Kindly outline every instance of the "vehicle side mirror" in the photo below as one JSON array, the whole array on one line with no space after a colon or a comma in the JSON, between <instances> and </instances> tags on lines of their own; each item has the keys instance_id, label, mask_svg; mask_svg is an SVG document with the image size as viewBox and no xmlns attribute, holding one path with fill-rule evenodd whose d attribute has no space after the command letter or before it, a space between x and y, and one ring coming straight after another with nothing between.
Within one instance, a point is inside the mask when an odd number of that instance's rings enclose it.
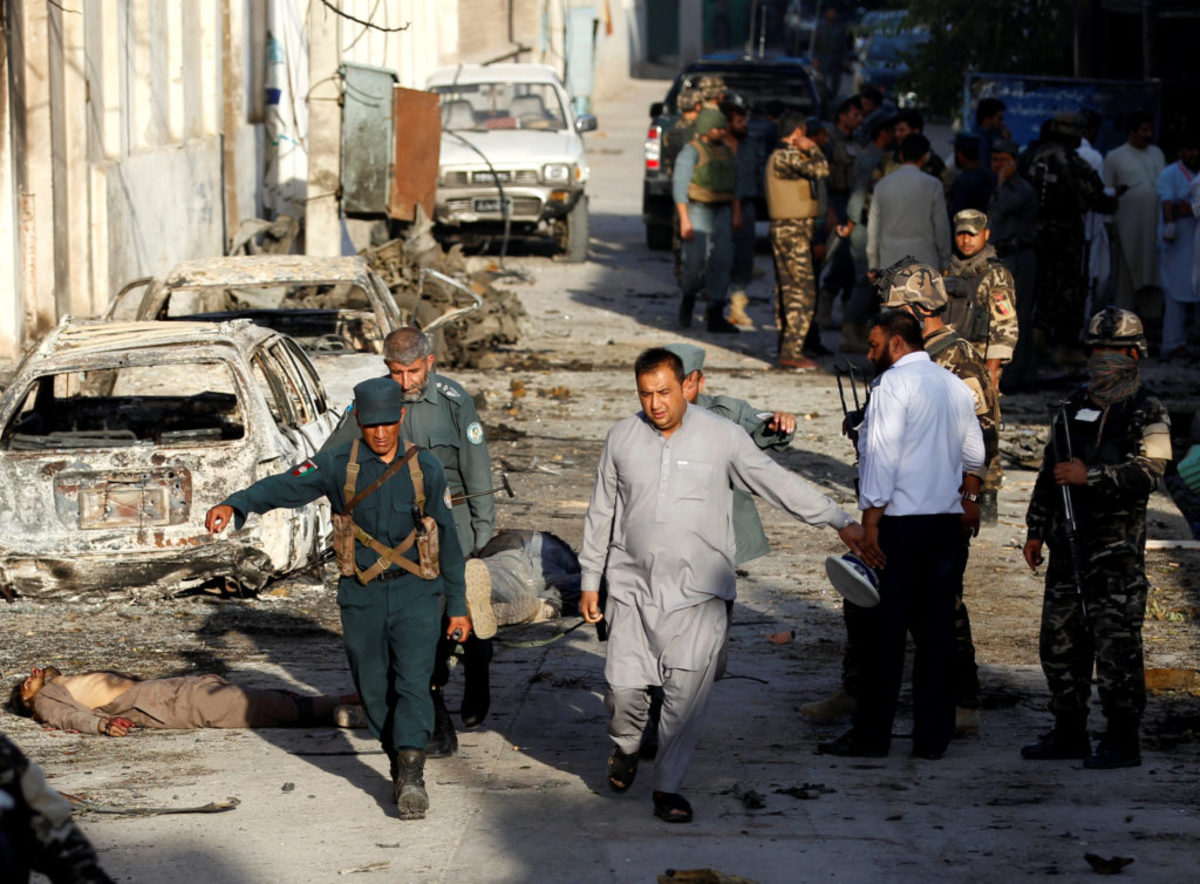
<instances>
[{"instance_id":1,"label":"vehicle side mirror","mask_svg":"<svg viewBox=\"0 0 1200 884\"><path fill-rule=\"evenodd\" d=\"M651 117L661 116L664 112L665 106L665 102L659 101L651 103L649 112Z\"/></svg>"},{"instance_id":2,"label":"vehicle side mirror","mask_svg":"<svg viewBox=\"0 0 1200 884\"><path fill-rule=\"evenodd\" d=\"M597 118L591 114L580 114L575 121L575 127L577 132L587 132L596 130L598 126Z\"/></svg>"}]
</instances>

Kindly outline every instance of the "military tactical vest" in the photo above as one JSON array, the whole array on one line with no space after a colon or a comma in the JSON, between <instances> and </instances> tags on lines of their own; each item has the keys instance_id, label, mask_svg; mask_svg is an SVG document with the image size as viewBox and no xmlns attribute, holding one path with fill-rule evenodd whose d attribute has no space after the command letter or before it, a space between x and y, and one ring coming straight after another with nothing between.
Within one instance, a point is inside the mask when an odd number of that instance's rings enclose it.
<instances>
[{"instance_id":1,"label":"military tactical vest","mask_svg":"<svg viewBox=\"0 0 1200 884\"><path fill-rule=\"evenodd\" d=\"M986 344L989 335L991 316L990 305L980 298L979 291L982 280L995 264L1003 264L997 259L988 259L979 272L966 277L948 275L943 279L950 299L943 319L947 324L952 325L961 337L974 344Z\"/></svg>"},{"instance_id":2,"label":"military tactical vest","mask_svg":"<svg viewBox=\"0 0 1200 884\"><path fill-rule=\"evenodd\" d=\"M690 180L687 193L689 200L709 204L720 204L732 202L736 185L737 171L732 152L724 144L711 145L698 136L691 143L697 150L699 157Z\"/></svg>"},{"instance_id":3,"label":"military tactical vest","mask_svg":"<svg viewBox=\"0 0 1200 884\"><path fill-rule=\"evenodd\" d=\"M364 586L383 574L393 564L425 580L432 580L439 575L439 548L438 527L433 518L425 514L425 500L423 475L418 463L418 447L405 440L406 455L393 463L383 475L360 493L355 493L360 466L357 461L360 439L355 439L351 447L343 491L344 498L343 511L332 515L334 534L334 549L340 572L343 576L355 575ZM397 546L389 548L368 533L353 520L352 513L357 504L375 491L406 464L409 468L414 491L413 512L414 530ZM355 557L355 541L378 554L378 560L365 570L358 569ZM416 543L419 562L414 563L403 555Z\"/></svg>"},{"instance_id":4,"label":"military tactical vest","mask_svg":"<svg viewBox=\"0 0 1200 884\"><path fill-rule=\"evenodd\" d=\"M782 151L776 151L768 161L766 176L766 196L770 218L773 220L814 218L818 216L818 200L814 193L813 182L806 178L784 178L779 174L776 159Z\"/></svg>"}]
</instances>

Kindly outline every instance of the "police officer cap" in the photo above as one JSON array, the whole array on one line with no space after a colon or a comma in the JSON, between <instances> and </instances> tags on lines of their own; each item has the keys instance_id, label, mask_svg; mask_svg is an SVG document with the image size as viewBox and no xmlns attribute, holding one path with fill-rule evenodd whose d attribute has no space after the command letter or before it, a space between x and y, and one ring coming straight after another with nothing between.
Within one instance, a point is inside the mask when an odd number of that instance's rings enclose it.
<instances>
[{"instance_id":1,"label":"police officer cap","mask_svg":"<svg viewBox=\"0 0 1200 884\"><path fill-rule=\"evenodd\" d=\"M808 137L813 138L819 133L825 130L827 125L819 116L811 116L806 119L806 132Z\"/></svg>"},{"instance_id":2,"label":"police officer cap","mask_svg":"<svg viewBox=\"0 0 1200 884\"><path fill-rule=\"evenodd\" d=\"M1015 158L1019 155L1020 149L1019 145L1013 139L998 139L992 143L992 154L1002 153L1007 154Z\"/></svg>"},{"instance_id":3,"label":"police officer cap","mask_svg":"<svg viewBox=\"0 0 1200 884\"><path fill-rule=\"evenodd\" d=\"M960 152L967 156L974 156L978 155L980 147L980 140L978 136L970 133L960 132L955 136L954 143L954 150Z\"/></svg>"},{"instance_id":4,"label":"police officer cap","mask_svg":"<svg viewBox=\"0 0 1200 884\"><path fill-rule=\"evenodd\" d=\"M908 305L916 306L931 314L938 313L948 305L948 295L941 274L932 266L907 257L886 269L881 278L887 281L887 288L881 292L885 308L896 308Z\"/></svg>"},{"instance_id":5,"label":"police officer cap","mask_svg":"<svg viewBox=\"0 0 1200 884\"><path fill-rule=\"evenodd\" d=\"M665 349L679 357L683 365L683 372L685 377L693 372L702 370L705 357L705 350L697 345L682 343L665 344Z\"/></svg>"},{"instance_id":6,"label":"police officer cap","mask_svg":"<svg viewBox=\"0 0 1200 884\"><path fill-rule=\"evenodd\" d=\"M985 213L977 209L964 209L954 215L953 222L954 234L965 232L975 235L988 228L988 217Z\"/></svg>"},{"instance_id":7,"label":"police officer cap","mask_svg":"<svg viewBox=\"0 0 1200 884\"><path fill-rule=\"evenodd\" d=\"M1136 314L1128 310L1115 307L1108 307L1091 317L1084 343L1086 347L1096 347L1137 348L1143 358L1148 355L1148 347L1142 322Z\"/></svg>"},{"instance_id":8,"label":"police officer cap","mask_svg":"<svg viewBox=\"0 0 1200 884\"><path fill-rule=\"evenodd\" d=\"M355 412L359 423L363 426L398 423L401 419L404 406L402 388L388 376L364 381L354 387Z\"/></svg>"},{"instance_id":9,"label":"police officer cap","mask_svg":"<svg viewBox=\"0 0 1200 884\"><path fill-rule=\"evenodd\" d=\"M727 128L729 124L727 118L720 111L713 108L706 108L697 116L695 127L697 134L702 135L715 128Z\"/></svg>"}]
</instances>

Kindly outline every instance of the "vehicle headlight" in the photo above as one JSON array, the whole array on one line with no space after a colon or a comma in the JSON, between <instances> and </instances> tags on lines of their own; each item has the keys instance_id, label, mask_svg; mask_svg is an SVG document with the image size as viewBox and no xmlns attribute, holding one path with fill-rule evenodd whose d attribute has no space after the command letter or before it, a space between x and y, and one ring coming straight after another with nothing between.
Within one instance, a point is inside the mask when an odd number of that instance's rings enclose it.
<instances>
[{"instance_id":1,"label":"vehicle headlight","mask_svg":"<svg viewBox=\"0 0 1200 884\"><path fill-rule=\"evenodd\" d=\"M571 166L568 164L547 164L542 167L542 177L544 182L548 184L563 184L568 183L571 179Z\"/></svg>"}]
</instances>

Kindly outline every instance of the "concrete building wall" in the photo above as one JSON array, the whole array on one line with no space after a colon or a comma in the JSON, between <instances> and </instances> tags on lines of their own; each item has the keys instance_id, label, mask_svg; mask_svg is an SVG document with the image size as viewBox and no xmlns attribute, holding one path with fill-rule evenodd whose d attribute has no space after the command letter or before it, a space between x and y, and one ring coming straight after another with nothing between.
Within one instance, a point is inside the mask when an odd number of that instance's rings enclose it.
<instances>
[{"instance_id":1,"label":"concrete building wall","mask_svg":"<svg viewBox=\"0 0 1200 884\"><path fill-rule=\"evenodd\" d=\"M252 47L247 43L250 17L270 0L108 0L70 5L37 0L8 0L2 71L6 88L0 110L0 323L0 359L10 359L67 313L86 316L101 313L116 290L133 277L159 274L184 258L221 254L239 219L258 213L263 165L261 127L250 121L246 76Z\"/></svg>"}]
</instances>

